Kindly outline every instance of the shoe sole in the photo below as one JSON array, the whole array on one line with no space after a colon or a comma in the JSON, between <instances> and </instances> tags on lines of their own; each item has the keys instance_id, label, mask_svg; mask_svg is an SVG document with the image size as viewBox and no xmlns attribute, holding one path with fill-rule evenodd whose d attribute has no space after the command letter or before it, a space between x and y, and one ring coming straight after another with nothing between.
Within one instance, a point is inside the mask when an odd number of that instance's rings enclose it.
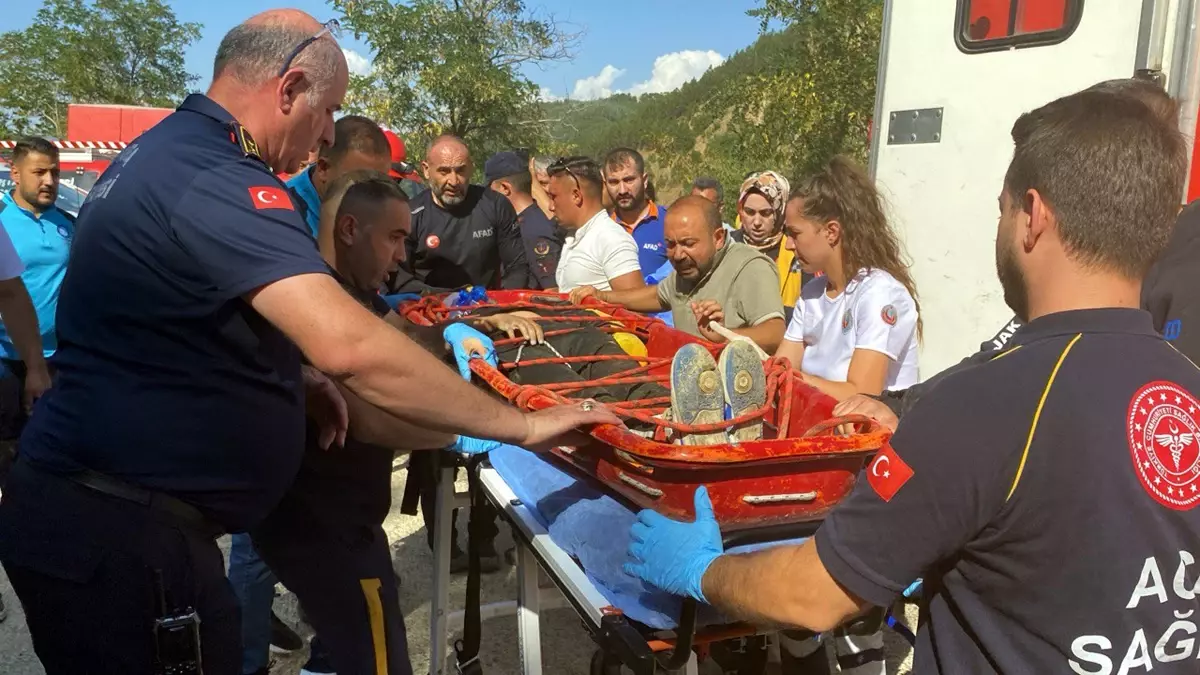
<instances>
[{"instance_id":1,"label":"shoe sole","mask_svg":"<svg viewBox=\"0 0 1200 675\"><path fill-rule=\"evenodd\" d=\"M718 367L722 377L724 396L724 402L729 406L732 419L762 407L766 400L766 379L762 361L758 352L754 345L748 342L736 341L726 346L720 356ZM730 439L736 443L761 440L763 433L763 422L759 420L735 426L729 433Z\"/></svg>"},{"instance_id":2,"label":"shoe sole","mask_svg":"<svg viewBox=\"0 0 1200 675\"><path fill-rule=\"evenodd\" d=\"M700 345L692 343L684 346L676 353L672 361L671 380L671 407L673 419L678 422L693 425L719 423L723 421L724 398L719 371L711 353ZM694 446L720 444L727 442L728 436L723 430L718 432L682 434L682 444Z\"/></svg>"}]
</instances>

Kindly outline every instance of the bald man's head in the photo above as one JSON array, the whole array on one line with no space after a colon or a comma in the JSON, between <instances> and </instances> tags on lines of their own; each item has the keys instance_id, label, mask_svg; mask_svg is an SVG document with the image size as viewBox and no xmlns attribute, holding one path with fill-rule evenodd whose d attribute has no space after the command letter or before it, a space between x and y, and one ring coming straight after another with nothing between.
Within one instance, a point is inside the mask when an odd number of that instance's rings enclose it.
<instances>
[{"instance_id":1,"label":"bald man's head","mask_svg":"<svg viewBox=\"0 0 1200 675\"><path fill-rule=\"evenodd\" d=\"M422 170L436 203L443 207L450 208L461 204L466 198L473 169L468 147L462 139L452 135L443 135L434 139L428 147L425 159L422 163Z\"/></svg>"},{"instance_id":2,"label":"bald man's head","mask_svg":"<svg viewBox=\"0 0 1200 675\"><path fill-rule=\"evenodd\" d=\"M249 86L258 86L273 77L278 77L288 58L299 45L323 30L322 24L309 14L295 9L276 9L257 14L229 31L219 45L214 63L214 80L228 75ZM346 68L345 58L332 35L327 35L309 44L291 60L289 67L305 70L313 87L319 91L334 79L339 68Z\"/></svg>"},{"instance_id":3,"label":"bald man's head","mask_svg":"<svg viewBox=\"0 0 1200 675\"><path fill-rule=\"evenodd\" d=\"M327 28L310 15L295 9L279 9L258 14L229 31L219 45L214 63L214 74L209 96L231 113L253 135L259 154L279 173L294 173L314 147L333 144L333 114L340 109L348 84L349 74L345 58L336 41L336 23Z\"/></svg>"},{"instance_id":4,"label":"bald man's head","mask_svg":"<svg viewBox=\"0 0 1200 675\"><path fill-rule=\"evenodd\" d=\"M668 214L677 209L681 209L681 216L703 225L710 233L718 229L723 229L720 213L715 203L701 195L687 195L675 201L668 210Z\"/></svg>"},{"instance_id":5,"label":"bald man's head","mask_svg":"<svg viewBox=\"0 0 1200 675\"><path fill-rule=\"evenodd\" d=\"M680 278L690 281L696 281L708 274L714 267L717 254L726 244L726 233L721 223L720 214L715 204L703 197L690 195L678 200L669 207L664 225L664 235L668 258Z\"/></svg>"}]
</instances>

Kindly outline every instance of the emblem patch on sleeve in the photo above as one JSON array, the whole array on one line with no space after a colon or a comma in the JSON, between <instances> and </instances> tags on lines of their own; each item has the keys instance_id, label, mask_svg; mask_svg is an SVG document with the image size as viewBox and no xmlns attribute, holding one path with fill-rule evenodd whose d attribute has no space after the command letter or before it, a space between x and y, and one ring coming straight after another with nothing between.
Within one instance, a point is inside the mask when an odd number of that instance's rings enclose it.
<instances>
[{"instance_id":1,"label":"emblem patch on sleeve","mask_svg":"<svg viewBox=\"0 0 1200 675\"><path fill-rule=\"evenodd\" d=\"M888 326L895 326L898 319L897 309L893 305L889 304L884 307L881 312L881 318Z\"/></svg>"},{"instance_id":2,"label":"emblem patch on sleeve","mask_svg":"<svg viewBox=\"0 0 1200 675\"><path fill-rule=\"evenodd\" d=\"M286 190L278 187L261 186L263 187L250 187L249 192L255 210L271 209L296 210Z\"/></svg>"},{"instance_id":3,"label":"emblem patch on sleeve","mask_svg":"<svg viewBox=\"0 0 1200 675\"><path fill-rule=\"evenodd\" d=\"M440 244L440 238L436 235L430 235L426 237L425 243L427 248L434 249L438 248Z\"/></svg>"},{"instance_id":4,"label":"emblem patch on sleeve","mask_svg":"<svg viewBox=\"0 0 1200 675\"><path fill-rule=\"evenodd\" d=\"M889 502L901 488L914 474L913 469L906 464L892 448L889 444L885 443L870 463L867 470L867 478L870 485L885 502Z\"/></svg>"},{"instance_id":5,"label":"emblem patch on sleeve","mask_svg":"<svg viewBox=\"0 0 1200 675\"><path fill-rule=\"evenodd\" d=\"M1186 511L1200 503L1200 427L1196 420L1200 410L1200 402L1180 386L1168 381L1156 381L1143 386L1132 398L1128 413L1128 438L1134 467L1144 489L1160 504L1175 510Z\"/></svg>"}]
</instances>

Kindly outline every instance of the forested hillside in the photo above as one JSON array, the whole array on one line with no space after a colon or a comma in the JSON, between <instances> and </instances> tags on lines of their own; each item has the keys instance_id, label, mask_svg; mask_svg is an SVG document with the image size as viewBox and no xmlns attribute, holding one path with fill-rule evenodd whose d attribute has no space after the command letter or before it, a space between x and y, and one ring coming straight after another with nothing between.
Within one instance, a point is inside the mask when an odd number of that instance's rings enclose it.
<instances>
[{"instance_id":1,"label":"forested hillside","mask_svg":"<svg viewBox=\"0 0 1200 675\"><path fill-rule=\"evenodd\" d=\"M699 79L674 92L636 97L623 94L592 102L563 101L543 104L543 116L549 121L543 146L555 154L581 154L599 156L612 147L628 144L645 152L662 200L680 195L697 175L712 175L720 179L728 191L727 210L731 210L737 188L747 172L774 168L795 181L839 151L865 161L870 116L873 104L880 15L877 2L845 2L845 13L827 9L791 23L786 30L765 33L754 43Z\"/></svg>"}]
</instances>

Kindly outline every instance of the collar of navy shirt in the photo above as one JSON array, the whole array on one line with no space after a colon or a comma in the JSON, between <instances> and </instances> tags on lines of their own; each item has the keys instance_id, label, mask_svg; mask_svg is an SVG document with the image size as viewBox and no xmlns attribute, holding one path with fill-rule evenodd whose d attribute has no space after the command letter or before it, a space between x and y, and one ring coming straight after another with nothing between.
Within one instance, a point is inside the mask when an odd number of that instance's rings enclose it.
<instances>
[{"instance_id":1,"label":"collar of navy shirt","mask_svg":"<svg viewBox=\"0 0 1200 675\"><path fill-rule=\"evenodd\" d=\"M220 105L204 94L190 94L176 110L197 113L215 120L223 125L229 130L231 142L240 147L247 158L252 158L266 165L265 161L262 157L256 142L247 130L226 110Z\"/></svg>"},{"instance_id":2,"label":"collar of navy shirt","mask_svg":"<svg viewBox=\"0 0 1200 675\"><path fill-rule=\"evenodd\" d=\"M1058 312L1040 317L1022 327L1019 331L1022 343L1044 338L1091 333L1120 333L1158 337L1158 333L1154 330L1151 315L1144 310L1129 308L1101 308Z\"/></svg>"}]
</instances>

